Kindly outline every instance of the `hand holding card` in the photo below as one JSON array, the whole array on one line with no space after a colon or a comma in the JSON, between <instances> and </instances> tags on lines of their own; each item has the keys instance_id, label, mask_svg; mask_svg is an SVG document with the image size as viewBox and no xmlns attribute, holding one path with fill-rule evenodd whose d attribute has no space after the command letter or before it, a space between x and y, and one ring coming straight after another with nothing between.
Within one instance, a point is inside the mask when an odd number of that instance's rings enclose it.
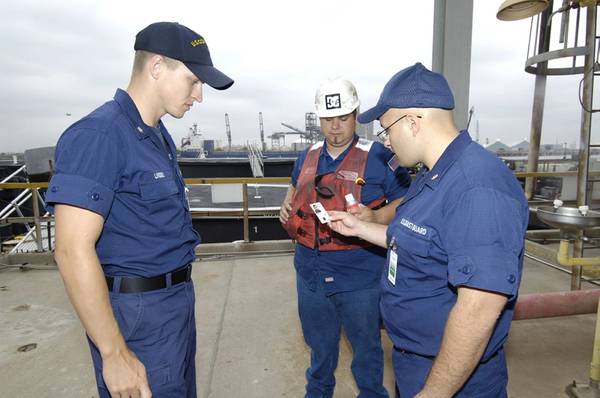
<instances>
[{"instance_id":1,"label":"hand holding card","mask_svg":"<svg viewBox=\"0 0 600 398\"><path fill-rule=\"evenodd\" d=\"M315 202L315 203L310 204L310 206L313 211L314 212L321 223L324 224L328 223L330 220L330 216L327 212L323 205L319 202Z\"/></svg>"}]
</instances>

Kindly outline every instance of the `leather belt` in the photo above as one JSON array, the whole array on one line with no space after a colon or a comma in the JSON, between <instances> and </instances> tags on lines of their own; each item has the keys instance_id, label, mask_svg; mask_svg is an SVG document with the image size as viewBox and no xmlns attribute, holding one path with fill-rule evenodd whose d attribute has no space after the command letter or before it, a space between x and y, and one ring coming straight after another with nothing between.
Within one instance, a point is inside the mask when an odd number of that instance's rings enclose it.
<instances>
[{"instance_id":1,"label":"leather belt","mask_svg":"<svg viewBox=\"0 0 600 398\"><path fill-rule=\"evenodd\" d=\"M162 289L167 287L167 280L169 273L171 276L171 286L192 280L191 279L192 264L188 264L188 265L172 272L148 278L140 277L120 277L120 284L118 290L114 284L116 277L106 276L106 281L109 291L117 291L121 293L139 293Z\"/></svg>"}]
</instances>

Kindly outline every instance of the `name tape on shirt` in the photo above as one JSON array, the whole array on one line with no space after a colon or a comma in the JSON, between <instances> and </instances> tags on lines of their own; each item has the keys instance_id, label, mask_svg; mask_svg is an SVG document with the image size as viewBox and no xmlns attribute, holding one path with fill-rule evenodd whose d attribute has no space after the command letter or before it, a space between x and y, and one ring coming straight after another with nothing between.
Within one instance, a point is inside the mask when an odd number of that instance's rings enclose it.
<instances>
[{"instance_id":1,"label":"name tape on shirt","mask_svg":"<svg viewBox=\"0 0 600 398\"><path fill-rule=\"evenodd\" d=\"M420 226L416 225L413 223L409 221L404 218L402 218L400 224L417 233L424 236L427 234L427 228Z\"/></svg>"}]
</instances>

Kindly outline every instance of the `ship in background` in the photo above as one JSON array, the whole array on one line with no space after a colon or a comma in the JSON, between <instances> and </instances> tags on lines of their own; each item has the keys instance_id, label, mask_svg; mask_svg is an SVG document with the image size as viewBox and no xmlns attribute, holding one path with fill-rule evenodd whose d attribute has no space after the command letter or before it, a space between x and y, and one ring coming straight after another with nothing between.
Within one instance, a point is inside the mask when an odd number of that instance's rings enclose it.
<instances>
[{"instance_id":1,"label":"ship in background","mask_svg":"<svg viewBox=\"0 0 600 398\"><path fill-rule=\"evenodd\" d=\"M290 177L294 163L299 154L315 142L323 139L317 115L311 112L305 113L305 127L301 129L286 123L280 124L288 130L272 132L268 137L269 145L265 140L262 112L258 113L260 141L248 141L242 146L232 146L232 133L228 115L225 113L225 127L227 139L227 146L217 146L218 141L205 137L201 132L197 124L193 124L186 137L182 138L179 150L178 163L185 178L268 177ZM357 134L361 137L373 139L373 123L364 125L357 123ZM293 141L286 145L286 138L293 137Z\"/></svg>"}]
</instances>

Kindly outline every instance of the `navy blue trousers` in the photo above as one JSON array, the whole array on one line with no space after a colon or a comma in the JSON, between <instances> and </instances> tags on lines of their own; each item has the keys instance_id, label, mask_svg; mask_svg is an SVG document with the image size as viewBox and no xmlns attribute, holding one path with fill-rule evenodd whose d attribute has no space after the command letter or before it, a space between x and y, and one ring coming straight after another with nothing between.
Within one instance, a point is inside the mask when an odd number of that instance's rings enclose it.
<instances>
[{"instance_id":1,"label":"navy blue trousers","mask_svg":"<svg viewBox=\"0 0 600 398\"><path fill-rule=\"evenodd\" d=\"M153 398L196 398L195 356L196 348L196 331L194 310L195 304L194 286L192 282L185 282L167 288L138 294L110 293L110 298L114 314L128 347L145 366ZM109 398L110 394L106 388L102 375L102 361L98 350L88 338L91 351L100 398Z\"/></svg>"},{"instance_id":2,"label":"navy blue trousers","mask_svg":"<svg viewBox=\"0 0 600 398\"><path fill-rule=\"evenodd\" d=\"M507 394L506 390L508 379L505 357L505 353L503 349L485 363L479 364L465 384L453 397L457 398L506 398ZM394 350L393 355L393 359L394 371L396 379L396 398L414 397L423 387L430 370L433 364L433 359L402 351Z\"/></svg>"},{"instance_id":3,"label":"navy blue trousers","mask_svg":"<svg viewBox=\"0 0 600 398\"><path fill-rule=\"evenodd\" d=\"M306 373L307 384L305 398L332 398L335 385L334 372L338 363L340 334L342 325L352 346L353 356L351 368L356 383L360 391L358 398L385 398L389 396L383 385L383 351L381 345L380 318L379 307L380 291L379 287L335 294L329 296L325 295L322 283L318 283L316 291L311 291L301 277L297 274L297 285L299 314L305 341L311 350L311 361Z\"/></svg>"}]
</instances>

